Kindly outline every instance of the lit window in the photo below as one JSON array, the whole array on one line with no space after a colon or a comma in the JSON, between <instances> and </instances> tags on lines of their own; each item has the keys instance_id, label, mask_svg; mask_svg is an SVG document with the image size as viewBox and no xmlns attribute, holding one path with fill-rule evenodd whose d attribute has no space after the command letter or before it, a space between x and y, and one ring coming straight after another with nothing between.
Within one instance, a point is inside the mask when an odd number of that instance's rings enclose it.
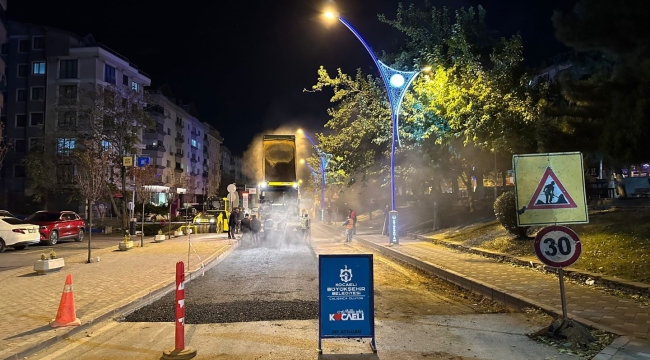
<instances>
[{"instance_id":1,"label":"lit window","mask_svg":"<svg viewBox=\"0 0 650 360\"><path fill-rule=\"evenodd\" d=\"M196 140L192 139L191 144L192 146L197 147L197 143Z\"/></svg>"},{"instance_id":2,"label":"lit window","mask_svg":"<svg viewBox=\"0 0 650 360\"><path fill-rule=\"evenodd\" d=\"M132 90L133 90L137 92L139 92L139 84L136 82L132 82Z\"/></svg>"},{"instance_id":3,"label":"lit window","mask_svg":"<svg viewBox=\"0 0 650 360\"><path fill-rule=\"evenodd\" d=\"M45 73L45 62L34 62L33 65L33 74L38 75L44 75Z\"/></svg>"},{"instance_id":4,"label":"lit window","mask_svg":"<svg viewBox=\"0 0 650 360\"><path fill-rule=\"evenodd\" d=\"M72 151L75 147L75 139L71 138L59 138L58 141L57 148L57 152L59 155L66 156L70 156Z\"/></svg>"},{"instance_id":5,"label":"lit window","mask_svg":"<svg viewBox=\"0 0 650 360\"><path fill-rule=\"evenodd\" d=\"M103 150L108 151L110 148L111 147L110 142L106 141L107 140L102 140L101 145L103 149Z\"/></svg>"}]
</instances>

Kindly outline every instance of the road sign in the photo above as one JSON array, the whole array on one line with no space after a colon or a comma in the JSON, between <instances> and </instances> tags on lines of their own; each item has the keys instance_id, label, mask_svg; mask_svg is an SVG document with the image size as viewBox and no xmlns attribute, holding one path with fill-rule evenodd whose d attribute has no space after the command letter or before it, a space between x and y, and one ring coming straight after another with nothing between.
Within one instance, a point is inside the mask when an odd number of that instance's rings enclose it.
<instances>
[{"instance_id":1,"label":"road sign","mask_svg":"<svg viewBox=\"0 0 650 360\"><path fill-rule=\"evenodd\" d=\"M138 167L142 167L146 166L150 164L150 157L146 156L138 156L137 159L137 165Z\"/></svg>"},{"instance_id":2,"label":"road sign","mask_svg":"<svg viewBox=\"0 0 650 360\"><path fill-rule=\"evenodd\" d=\"M518 221L518 226L589 223L588 218L582 154L578 152L561 153L513 155L513 163Z\"/></svg>"},{"instance_id":3,"label":"road sign","mask_svg":"<svg viewBox=\"0 0 650 360\"><path fill-rule=\"evenodd\" d=\"M322 354L322 338L372 338L371 347L376 353L375 339L374 316L373 254L337 254L335 255L319 255L319 344L318 349Z\"/></svg>"},{"instance_id":4,"label":"road sign","mask_svg":"<svg viewBox=\"0 0 650 360\"><path fill-rule=\"evenodd\" d=\"M570 228L563 226L548 226L541 230L537 235L535 239L534 246L535 252L538 258L545 264L552 267L560 268L569 266L577 261L581 254L581 243L577 234Z\"/></svg>"},{"instance_id":5,"label":"road sign","mask_svg":"<svg viewBox=\"0 0 650 360\"><path fill-rule=\"evenodd\" d=\"M236 192L236 185L234 184L229 184L227 187L227 191L230 193Z\"/></svg>"},{"instance_id":6,"label":"road sign","mask_svg":"<svg viewBox=\"0 0 650 360\"><path fill-rule=\"evenodd\" d=\"M133 166L133 158L130 156L124 156L123 159L123 166L128 167Z\"/></svg>"}]
</instances>

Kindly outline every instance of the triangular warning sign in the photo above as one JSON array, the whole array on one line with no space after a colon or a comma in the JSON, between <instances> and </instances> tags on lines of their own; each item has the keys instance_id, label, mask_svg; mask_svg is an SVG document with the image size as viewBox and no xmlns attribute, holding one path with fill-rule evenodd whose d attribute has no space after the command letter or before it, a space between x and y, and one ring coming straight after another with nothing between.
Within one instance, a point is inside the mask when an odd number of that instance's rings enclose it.
<instances>
[{"instance_id":1,"label":"triangular warning sign","mask_svg":"<svg viewBox=\"0 0 650 360\"><path fill-rule=\"evenodd\" d=\"M576 204L570 195L566 190L553 171L551 167L547 167L526 209L528 210L547 209L578 208Z\"/></svg>"}]
</instances>

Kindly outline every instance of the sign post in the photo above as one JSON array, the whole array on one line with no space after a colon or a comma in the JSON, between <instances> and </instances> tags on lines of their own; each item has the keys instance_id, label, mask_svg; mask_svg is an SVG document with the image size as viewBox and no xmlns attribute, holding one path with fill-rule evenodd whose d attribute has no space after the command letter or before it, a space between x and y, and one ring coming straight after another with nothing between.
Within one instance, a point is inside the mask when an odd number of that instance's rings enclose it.
<instances>
[{"instance_id":1,"label":"sign post","mask_svg":"<svg viewBox=\"0 0 650 360\"><path fill-rule=\"evenodd\" d=\"M176 281L175 296L176 300L175 307L175 344L174 348L166 350L163 353L162 359L170 360L173 359L191 359L197 355L197 350L191 347L185 347L184 326L185 318L184 287L185 279L184 264L182 261L176 263Z\"/></svg>"},{"instance_id":2,"label":"sign post","mask_svg":"<svg viewBox=\"0 0 650 360\"><path fill-rule=\"evenodd\" d=\"M545 264L551 267L558 268L563 317L566 321L567 315L566 297L565 293L563 274L563 267L569 266L576 262L581 254L581 243L579 237L572 229L562 226L548 226L541 230L535 238L534 247L537 257Z\"/></svg>"},{"instance_id":3,"label":"sign post","mask_svg":"<svg viewBox=\"0 0 650 360\"><path fill-rule=\"evenodd\" d=\"M371 338L370 346L373 352L377 352L375 340L374 315L373 254L337 254L335 255L319 255L319 332L318 351L322 355L322 338Z\"/></svg>"}]
</instances>

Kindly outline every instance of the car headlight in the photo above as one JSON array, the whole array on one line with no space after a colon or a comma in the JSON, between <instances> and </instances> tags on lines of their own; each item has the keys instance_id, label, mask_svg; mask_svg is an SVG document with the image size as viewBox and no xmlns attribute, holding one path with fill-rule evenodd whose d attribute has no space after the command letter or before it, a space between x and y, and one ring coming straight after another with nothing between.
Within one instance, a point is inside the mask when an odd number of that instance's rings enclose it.
<instances>
[{"instance_id":1,"label":"car headlight","mask_svg":"<svg viewBox=\"0 0 650 360\"><path fill-rule=\"evenodd\" d=\"M41 231L42 230L47 229L47 226L40 226Z\"/></svg>"},{"instance_id":2,"label":"car headlight","mask_svg":"<svg viewBox=\"0 0 650 360\"><path fill-rule=\"evenodd\" d=\"M209 221L210 223L214 223L215 221L214 217L213 219L212 217Z\"/></svg>"}]
</instances>

